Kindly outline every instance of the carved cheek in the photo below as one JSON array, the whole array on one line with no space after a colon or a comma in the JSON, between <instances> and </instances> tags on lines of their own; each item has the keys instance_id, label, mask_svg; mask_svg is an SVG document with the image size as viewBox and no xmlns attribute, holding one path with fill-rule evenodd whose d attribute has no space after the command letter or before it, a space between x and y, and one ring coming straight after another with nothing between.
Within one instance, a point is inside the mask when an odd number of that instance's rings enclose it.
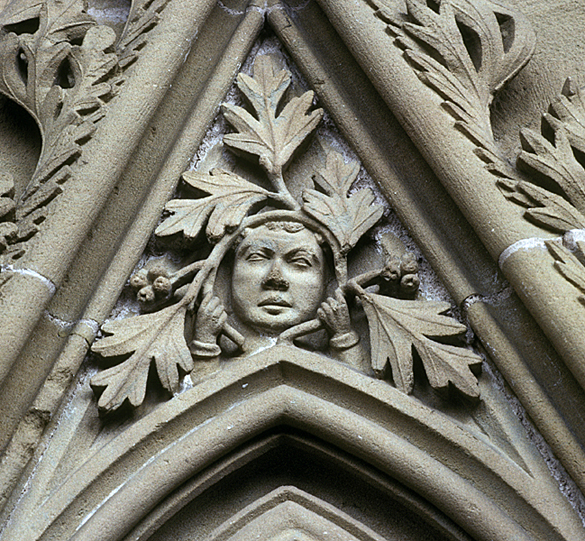
<instances>
[{"instance_id":1,"label":"carved cheek","mask_svg":"<svg viewBox=\"0 0 585 541\"><path fill-rule=\"evenodd\" d=\"M308 309L320 303L323 289L323 279L322 274L319 269L301 270L294 269L287 277L295 291L296 295L295 299L296 303Z\"/></svg>"}]
</instances>

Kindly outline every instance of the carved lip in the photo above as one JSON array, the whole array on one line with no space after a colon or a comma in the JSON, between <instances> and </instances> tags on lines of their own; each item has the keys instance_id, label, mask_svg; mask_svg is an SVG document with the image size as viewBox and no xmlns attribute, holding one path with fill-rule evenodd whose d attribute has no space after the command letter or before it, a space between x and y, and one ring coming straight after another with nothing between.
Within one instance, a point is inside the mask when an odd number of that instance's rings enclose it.
<instances>
[{"instance_id":1,"label":"carved lip","mask_svg":"<svg viewBox=\"0 0 585 541\"><path fill-rule=\"evenodd\" d=\"M263 300L258 303L258 306L262 307L265 306L273 306L288 307L292 307L292 304L287 301L281 297L270 297L268 298Z\"/></svg>"}]
</instances>

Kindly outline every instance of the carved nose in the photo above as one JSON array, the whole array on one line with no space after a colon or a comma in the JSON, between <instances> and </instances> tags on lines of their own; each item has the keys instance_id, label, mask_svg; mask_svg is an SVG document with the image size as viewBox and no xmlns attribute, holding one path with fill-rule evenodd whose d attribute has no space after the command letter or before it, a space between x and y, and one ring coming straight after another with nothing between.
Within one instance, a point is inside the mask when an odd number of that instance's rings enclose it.
<instances>
[{"instance_id":1,"label":"carved nose","mask_svg":"<svg viewBox=\"0 0 585 541\"><path fill-rule=\"evenodd\" d=\"M262 283L262 287L266 289L284 291L288 290L289 286L289 282L284 278L281 272L280 265L276 263L272 265L269 273L267 274Z\"/></svg>"}]
</instances>

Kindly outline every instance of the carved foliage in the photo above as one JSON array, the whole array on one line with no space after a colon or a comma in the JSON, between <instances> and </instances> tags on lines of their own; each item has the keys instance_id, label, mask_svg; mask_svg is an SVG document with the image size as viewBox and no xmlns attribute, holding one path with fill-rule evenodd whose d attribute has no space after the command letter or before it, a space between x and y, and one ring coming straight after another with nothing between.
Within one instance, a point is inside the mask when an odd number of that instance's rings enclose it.
<instances>
[{"instance_id":1,"label":"carved foliage","mask_svg":"<svg viewBox=\"0 0 585 541\"><path fill-rule=\"evenodd\" d=\"M562 276L583 292L585 283L585 260L582 242L571 243L569 230L585 228L585 104L579 90L569 78L563 87L562 94L552 103L548 112L544 113L541 134L525 128L521 133L522 151L518 158L518 166L526 171L536 180L540 180L541 185L521 180L502 179L497 183L508 199L526 208L524 215L527 219L543 227L566 235L562 242L547 242L548 250L555 260L555 266ZM583 301L582 295L578 298Z\"/></svg>"},{"instance_id":2,"label":"carved foliage","mask_svg":"<svg viewBox=\"0 0 585 541\"><path fill-rule=\"evenodd\" d=\"M111 29L99 26L86 14L84 3L79 0L63 2L49 0L42 3L12 2L1 16L0 48L4 61L1 67L0 91L24 107L36 120L40 128L43 142L41 156L29 185L17 204L16 219L18 230L15 241L24 241L34 234L44 217L42 208L62 192L62 186L72 175L71 166L81 153L81 145L92 136L96 124L103 115L102 107L113 95L113 87L108 81L116 70L117 62L115 55L107 52L116 37ZM16 257L22 253L22 245L11 248L12 256Z\"/></svg>"},{"instance_id":3,"label":"carved foliage","mask_svg":"<svg viewBox=\"0 0 585 541\"><path fill-rule=\"evenodd\" d=\"M291 100L277 118L277 110L291 78L286 72L275 72L270 59L261 57L257 62L254 79L239 76L238 87L252 98L254 88L256 112L260 111L258 121L242 108L233 106L225 110L228 117L232 119L240 133L231 138L232 146L257 156L276 188L277 192L269 192L230 172L215 169L208 174L186 173L182 176L188 184L211 195L197 200L171 200L165 209L172 215L160 225L156 233L160 236L182 233L188 238L195 238L205 226L210 241L220 241L204 263L179 271L182 279L196 273L186 293L177 303L161 311L164 322L156 315L141 315L131 320L123 320L103 329L106 333L111 332L112 336L96 343L92 349L104 356L116 356L122 353L119 344L127 344L125 353L132 353L131 357L116 367L100 374L91 381L93 386L106 388L99 401L99 407L107 411L119 408L127 398L133 406L142 402L151 359L156 358L158 374L174 373L175 368L168 368L178 364L186 371L190 370L184 362L179 363L171 356L154 354L167 348L184 352L186 307L191 312L209 275L212 281L217 268L235 237L234 230L240 226L250 208L262 200L269 200L294 210L299 206L286 187L282 174L283 169L295 150L316 126L322 115L321 109L306 115L306 105L299 108L298 104L312 103L312 92ZM237 343L243 342L238 332L225 323L223 332ZM318 121L309 120L309 130L306 122L283 112L288 108ZM125 384L125 378L135 379L141 390ZM170 319L177 321L170 330L160 333ZM178 282L171 276L171 283L174 287ZM251 135L249 145L245 134ZM168 390L175 391L174 387L168 386ZM290 103L296 104L292 109Z\"/></svg>"},{"instance_id":4,"label":"carved foliage","mask_svg":"<svg viewBox=\"0 0 585 541\"><path fill-rule=\"evenodd\" d=\"M268 191L230 172L214 169L208 174L201 174L190 172L185 172L182 177L185 182L193 187L210 194L210 196L197 199L177 199L168 203L166 209L173 214L157 228L156 234L160 236L171 235L181 231L187 239L195 239L205 224L208 238L212 241L216 241L220 239L228 232L232 231L238 227L252 206L261 201L265 200L270 195Z\"/></svg>"},{"instance_id":5,"label":"carved foliage","mask_svg":"<svg viewBox=\"0 0 585 541\"><path fill-rule=\"evenodd\" d=\"M372 352L372 366L377 375L382 376L389 363L395 384L402 392L411 393L414 386L413 353L415 349L420 357L430 384L434 389L447 389L450 383L468 397L479 397L479 391L476 378L469 368L482 362L477 355L469 350L433 340L439 338L450 338L465 333L466 327L450 317L443 315L450 307L449 303L399 300L384 296L364 293L360 296L370 327L370 336Z\"/></svg>"},{"instance_id":6,"label":"carved foliage","mask_svg":"<svg viewBox=\"0 0 585 541\"><path fill-rule=\"evenodd\" d=\"M585 293L585 242L581 241L577 242L573 253L563 244L557 241L546 241L549 251L555 259L555 268L560 272L563 277L571 283L583 293ZM585 305L585 295L581 294L578 299Z\"/></svg>"},{"instance_id":7,"label":"carved foliage","mask_svg":"<svg viewBox=\"0 0 585 541\"><path fill-rule=\"evenodd\" d=\"M95 352L115 356L132 353L131 357L124 362L100 373L92 378L92 385L106 388L99 401L100 408L109 409L116 408L126 399L134 406L140 405L144 399L150 363L154 360L158 376L164 388L175 394L179 389L179 367L186 372L193 370L193 361L184 337L184 322L186 307L181 304L166 308L158 312L126 320L109 322L101 329L109 335L96 343L93 348Z\"/></svg>"},{"instance_id":8,"label":"carved foliage","mask_svg":"<svg viewBox=\"0 0 585 541\"><path fill-rule=\"evenodd\" d=\"M224 116L239 133L225 135L224 142L229 146L258 156L260 164L266 170L269 177L278 177L290 159L294 151L315 128L323 116L322 109L310 111L313 99L313 91L306 92L300 97L292 97L281 112L277 114L277 108L290 84L290 74L283 70L274 73L268 57L260 57L255 66L254 78L242 74L238 74L238 87L250 102L255 113L255 117L243 108L227 104L222 105Z\"/></svg>"},{"instance_id":9,"label":"carved foliage","mask_svg":"<svg viewBox=\"0 0 585 541\"><path fill-rule=\"evenodd\" d=\"M405 15L396 13L387 0L370 0L376 9L376 15L389 24L389 29L396 37L396 43L405 50L405 56L417 71L421 80L445 100L443 105L456 120L455 126L477 145L479 155L489 163L494 162L502 166L493 138L489 109L494 93L518 72L530 58L535 44L535 35L526 19L520 14L490 0L442 0L436 1L406 0L407 11Z\"/></svg>"},{"instance_id":10,"label":"carved foliage","mask_svg":"<svg viewBox=\"0 0 585 541\"><path fill-rule=\"evenodd\" d=\"M543 115L543 126L541 134L528 129L521 130L521 140L523 149L518 158L518 165L534 176L547 179L550 187L554 187L558 193L524 182L503 181L499 184L509 198L528 208L525 216L543 226L561 232L584 227L585 221L585 125L585 105L582 100L581 93L569 79L565 84L561 96L551 104L549 112Z\"/></svg>"},{"instance_id":11,"label":"carved foliage","mask_svg":"<svg viewBox=\"0 0 585 541\"><path fill-rule=\"evenodd\" d=\"M536 179L545 180L537 184L524 180L514 168L510 167L495 145L490 120L490 106L494 93L519 71L529 59L534 49L535 36L525 18L497 3L487 0L406 0L407 14L398 12L394 4L384 0L369 0L376 10L376 15L384 21L423 82L438 93L444 100L443 105L456 120L455 124L476 146L476 154L486 162L488 168L498 179L498 185L508 199L526 208L525 217L538 225L561 233L585 227L585 108L580 91L568 80L561 95L544 115L542 134L526 129L521 131L522 151L518 158L518 166ZM572 254L567 246L548 243L548 249L556 261L555 265L564 277L579 288L580 259Z\"/></svg>"},{"instance_id":12,"label":"carved foliage","mask_svg":"<svg viewBox=\"0 0 585 541\"><path fill-rule=\"evenodd\" d=\"M167 0L148 2L134 1L124 32L118 42L112 29L99 25L87 14L85 0L67 0L23 1L18 0L11 3L0 15L0 54L3 60L0 70L0 91L24 107L36 121L42 134L42 151L34 174L24 193L18 195L15 219L18 229L8 242L14 244L5 255L6 260L22 256L26 241L36 233L46 214L45 207L63 191L63 185L74 176L75 166L81 155L83 146L92 136L105 112L105 106L113 97L122 81L122 72L136 59L138 51L146 44L146 33L153 28Z\"/></svg>"},{"instance_id":13,"label":"carved foliage","mask_svg":"<svg viewBox=\"0 0 585 541\"><path fill-rule=\"evenodd\" d=\"M117 52L121 69L125 70L135 62L141 49L146 45L149 32L156 27L160 19L160 15L168 3L168 0L133 0L128 18L124 29L116 47Z\"/></svg>"},{"instance_id":14,"label":"carved foliage","mask_svg":"<svg viewBox=\"0 0 585 541\"><path fill-rule=\"evenodd\" d=\"M0 175L0 253L4 250L11 241L17 236L18 229L14 221L14 211L16 206L14 200L14 185L12 177L5 173Z\"/></svg>"},{"instance_id":15,"label":"carved foliage","mask_svg":"<svg viewBox=\"0 0 585 541\"><path fill-rule=\"evenodd\" d=\"M183 179L191 187L209 195L194 199L174 199L165 206L169 215L155 231L159 237L178 235L186 239L196 239L205 228L207 240L214 245L206 259L193 262L170 274L141 270L130 279L144 301L154 303L153 313L107 323L102 329L106 335L93 346L93 351L105 357L127 357L91 379L93 387L105 389L99 400L99 407L106 411L117 409L126 401L135 406L143 401L150 365L154 361L162 386L174 394L178 389L180 372L199 371L189 351L198 359L220 355L220 345L196 340L200 312L210 307L203 319L215 319L218 331L246 353L245 338L228 323L218 299L212 301L212 293L218 268L230 248L244 231L277 222L294 223L319 233L326 241L334 256L337 291L317 312L315 319L294 324L280 332L279 343L293 344L298 337L338 324L343 327L335 346L347 349L356 345L355 333L344 327L351 324L349 316L339 311L346 305L363 306L371 334L371 366L377 377L384 377L389 362L395 382L403 392L412 392L414 382L414 351L420 357L431 386L440 390L452 385L467 396L478 397L477 380L469 368L482 360L470 350L446 342L466 331L464 326L444 314L449 305L413 299L418 287L417 264L411 255L389 257L385 267L348 278L347 255L365 233L377 223L383 212L369 189L351 191L359 170L357 163L346 164L339 154L329 151L324 165L314 173L315 189L305 189L301 203L293 198L286 185L286 167L301 144L315 128L323 113L320 109L311 110L312 92L285 100L285 90L290 83L290 74L276 69L270 57L260 57L255 63L254 78L239 75L237 85L250 101L255 116L241 107L224 105L224 114L238 132L223 137L228 146L249 156L256 156L274 190L265 189L233 172L215 169L208 173L185 172ZM267 313L279 313L287 301L282 292L289 286L275 286ZM311 263L297 255L291 263L304 271ZM262 248L253 258L254 264L264 264Z\"/></svg>"},{"instance_id":16,"label":"carved foliage","mask_svg":"<svg viewBox=\"0 0 585 541\"><path fill-rule=\"evenodd\" d=\"M383 213L383 207L374 204L374 197L370 190L361 190L348 197L348 193L359 172L359 165L355 163L345 164L341 156L330 152L327 157L326 168L314 177L315 182L326 192L324 194L315 190L306 190L303 195L304 203L303 209L311 216L320 222L332 232L339 244L341 253L346 254L353 248L361 237L378 222Z\"/></svg>"}]
</instances>

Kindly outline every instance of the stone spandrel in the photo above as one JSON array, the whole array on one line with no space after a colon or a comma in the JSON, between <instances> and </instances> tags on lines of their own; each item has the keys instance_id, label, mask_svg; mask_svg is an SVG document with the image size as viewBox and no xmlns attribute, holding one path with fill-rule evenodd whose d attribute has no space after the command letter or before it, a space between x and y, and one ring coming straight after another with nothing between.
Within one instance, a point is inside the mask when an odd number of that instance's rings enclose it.
<instances>
[{"instance_id":1,"label":"stone spandrel","mask_svg":"<svg viewBox=\"0 0 585 541\"><path fill-rule=\"evenodd\" d=\"M194 170L183 173L183 182L158 226L158 239L145 254L87 363L81 383L61 417L49 447L13 517L8 535L92 538L96 532L117 540L131 529L136 538L145 539L183 506L188 490L205 494L210 485L203 472L220 471L226 461L225 479L230 479L232 452L262 456L263 441L283 441L283 456L294 455L296 437L310 451L304 455L307 463L318 462L319 453L341 463L354 463L343 453L359 451L360 459L414 488L416 502L402 514L406 517L421 515L450 538L468 538L450 521L454 517L477 538L574 538L578 529L566 513L543 465L488 373L469 369L482 360L463 340L473 336L467 327L445 313L454 304L430 293L436 283L412 240L407 239L375 187L334 129L324 130L318 106L307 92L289 86L273 39L270 61L258 56L235 92L248 91L247 100L229 99L223 113L232 127L206 139L215 145ZM217 514L218 529L243 517L241 537L246 535L246 521L257 529L272 524L267 516L253 522L263 498L255 498L243 471L239 484L250 489L239 516L227 503ZM315 526L327 515L336 527L346 526L360 535L377 521L361 522L352 510L349 517L313 498L306 511ZM293 490L283 490L276 496L287 504L301 497ZM535 495L554 502L555 517ZM465 511L452 501L452 495L466 497ZM171 521L157 536L179 531ZM32 508L38 511L28 525L22 520ZM365 480L371 473L361 464L358 477ZM411 496L403 487L396 492L403 501ZM196 514L204 500L195 499L191 510ZM91 375L97 392L95 397L88 386ZM289 435L291 425L304 434ZM482 510L470 519L469 508ZM336 443L329 447L310 438ZM208 533L212 526L192 531Z\"/></svg>"},{"instance_id":2,"label":"stone spandrel","mask_svg":"<svg viewBox=\"0 0 585 541\"><path fill-rule=\"evenodd\" d=\"M313 93L287 94L292 74L279 67L271 56L259 55L255 61L253 75L239 74L237 85L251 107L224 104L223 115L235 131L222 136L226 151L253 158L259 165L253 173L262 183L251 181L237 171L215 167L206 171L186 171L182 178L191 196L172 200L166 206L167 215L154 232L159 239L178 238L208 255L199 259L192 250L187 262L171 272L156 268L139 270L130 280L147 313L133 318L111 321L102 328L105 334L92 348L105 358L131 354L125 361L95 375L91 385L100 390L99 407L105 411L117 410L127 399L134 407L143 402L151 361L155 364L159 380L166 390L175 394L180 388L180 373L189 372L194 383L221 367L219 361L226 349L229 357L244 357L278 343L294 346L306 336L305 348L321 351L366 373L393 380L398 389L410 394L414 387L414 354L419 358L431 387L445 391L451 385L467 397L479 397L476 376L469 368L481 364L481 358L453 339L466 333L465 326L444 314L452 306L418 297L418 264L413 254L386 251L376 264L350 275L348 262L360 240L373 230L385 212L369 188L354 187L360 167L317 139L311 143L321 149L321 160L305 156L303 173L313 170L309 177L295 180L305 186L295 198L288 187L288 167L303 150L324 115L322 109L313 107ZM226 263L233 271L225 279L223 296L215 290L218 273ZM368 332L357 333L351 321L365 314Z\"/></svg>"}]
</instances>

